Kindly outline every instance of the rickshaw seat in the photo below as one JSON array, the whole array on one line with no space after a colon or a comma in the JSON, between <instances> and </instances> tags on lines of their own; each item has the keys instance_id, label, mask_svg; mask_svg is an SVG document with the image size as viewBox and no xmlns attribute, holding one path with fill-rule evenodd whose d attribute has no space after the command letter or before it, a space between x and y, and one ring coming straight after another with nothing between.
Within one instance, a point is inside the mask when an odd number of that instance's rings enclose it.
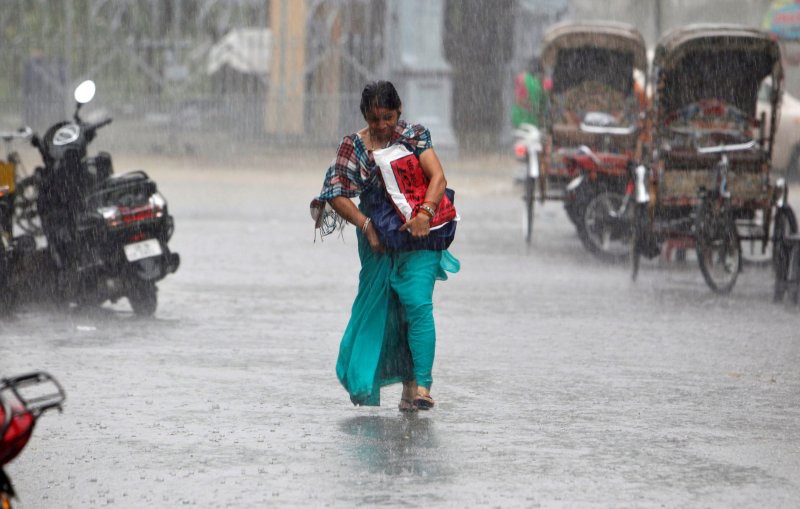
<instances>
[{"instance_id":1,"label":"rickshaw seat","mask_svg":"<svg viewBox=\"0 0 800 509\"><path fill-rule=\"evenodd\" d=\"M553 97L551 118L553 122L551 130L553 144L558 147L577 147L581 145L597 148L609 143L608 150L616 152L632 149L636 145L638 134L610 136L582 131L579 124L586 112L603 112L616 118L620 124L632 123L636 118L636 98L632 95L627 97L621 92L605 84L594 81L585 81Z\"/></svg>"},{"instance_id":2,"label":"rickshaw seat","mask_svg":"<svg viewBox=\"0 0 800 509\"><path fill-rule=\"evenodd\" d=\"M665 169L707 169L711 170L715 164L719 161L720 154L701 154L692 149L673 149L664 151ZM728 159L732 168L748 170L760 171L761 165L763 158L762 153L755 151L739 151L728 153Z\"/></svg>"},{"instance_id":3,"label":"rickshaw seat","mask_svg":"<svg viewBox=\"0 0 800 509\"><path fill-rule=\"evenodd\" d=\"M720 157L720 154L700 154L691 149L663 150L664 170L660 177L659 196L663 199L671 201L678 200L694 200L697 196L700 188L712 189L716 184L716 176L713 170ZM735 198L746 200L762 200L767 198L769 192L766 175L763 171L764 155L759 151L743 151L728 153L730 177L728 187Z\"/></svg>"},{"instance_id":4,"label":"rickshaw seat","mask_svg":"<svg viewBox=\"0 0 800 509\"><path fill-rule=\"evenodd\" d=\"M553 145L559 147L577 147L581 145L585 145L591 148L602 147L605 141L604 138L608 138L609 150L619 152L627 150L631 150L636 146L638 131L628 135L623 135L607 136L602 134L590 133L581 130L579 126L567 124L556 124L552 126Z\"/></svg>"},{"instance_id":5,"label":"rickshaw seat","mask_svg":"<svg viewBox=\"0 0 800 509\"><path fill-rule=\"evenodd\" d=\"M609 114L620 120L635 116L635 111L638 107L636 98L631 94L627 96L623 93L607 85L593 81L585 81L558 94L554 94L551 106L553 113L552 117L555 123L573 125L577 128L581 119L581 113L597 111Z\"/></svg>"}]
</instances>

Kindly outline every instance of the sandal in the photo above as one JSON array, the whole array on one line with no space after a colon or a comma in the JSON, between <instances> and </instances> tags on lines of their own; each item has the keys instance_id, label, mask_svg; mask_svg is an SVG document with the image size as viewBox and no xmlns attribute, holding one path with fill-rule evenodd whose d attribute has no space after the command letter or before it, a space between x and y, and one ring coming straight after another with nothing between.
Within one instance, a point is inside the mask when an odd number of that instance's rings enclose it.
<instances>
[{"instance_id":1,"label":"sandal","mask_svg":"<svg viewBox=\"0 0 800 509\"><path fill-rule=\"evenodd\" d=\"M416 412L417 408L412 400L405 398L401 398L400 402L398 405L398 411L405 413L409 413Z\"/></svg>"},{"instance_id":2,"label":"sandal","mask_svg":"<svg viewBox=\"0 0 800 509\"><path fill-rule=\"evenodd\" d=\"M427 410L431 409L435 406L435 402L429 394L423 395L417 395L413 401L413 405L420 410Z\"/></svg>"}]
</instances>

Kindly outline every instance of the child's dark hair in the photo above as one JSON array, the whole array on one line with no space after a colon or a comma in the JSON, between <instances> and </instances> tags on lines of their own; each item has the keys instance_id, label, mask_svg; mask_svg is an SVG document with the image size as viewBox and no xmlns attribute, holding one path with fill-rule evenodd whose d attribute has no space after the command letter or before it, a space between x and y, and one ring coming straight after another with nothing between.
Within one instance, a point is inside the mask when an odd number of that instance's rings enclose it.
<instances>
[{"instance_id":1,"label":"child's dark hair","mask_svg":"<svg viewBox=\"0 0 800 509\"><path fill-rule=\"evenodd\" d=\"M399 110L401 106L401 100L395 88L391 82L387 81L375 81L367 84L364 88L362 92L360 107L363 116L365 117L369 109L377 107L395 110Z\"/></svg>"}]
</instances>

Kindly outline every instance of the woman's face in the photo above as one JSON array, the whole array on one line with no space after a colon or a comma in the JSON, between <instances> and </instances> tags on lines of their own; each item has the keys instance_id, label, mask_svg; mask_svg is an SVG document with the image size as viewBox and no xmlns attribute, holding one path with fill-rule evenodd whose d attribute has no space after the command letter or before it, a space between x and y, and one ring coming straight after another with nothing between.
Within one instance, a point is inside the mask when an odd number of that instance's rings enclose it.
<instances>
[{"instance_id":1,"label":"woman's face","mask_svg":"<svg viewBox=\"0 0 800 509\"><path fill-rule=\"evenodd\" d=\"M370 136L374 139L379 140L388 140L399 120L400 111L396 109L390 109L379 107L375 107L368 110L365 116L368 126Z\"/></svg>"}]
</instances>

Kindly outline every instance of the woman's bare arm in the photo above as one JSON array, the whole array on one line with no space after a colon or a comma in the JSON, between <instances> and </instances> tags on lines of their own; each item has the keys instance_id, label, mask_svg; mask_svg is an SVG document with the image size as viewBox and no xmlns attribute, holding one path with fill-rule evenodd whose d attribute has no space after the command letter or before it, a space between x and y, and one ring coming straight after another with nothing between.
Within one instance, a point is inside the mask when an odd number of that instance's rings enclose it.
<instances>
[{"instance_id":1,"label":"woman's bare arm","mask_svg":"<svg viewBox=\"0 0 800 509\"><path fill-rule=\"evenodd\" d=\"M431 202L436 208L443 197L447 182L444 175L444 171L440 161L433 148L429 148L422 153L419 158L423 171L429 182L427 191L425 197L425 202Z\"/></svg>"},{"instance_id":2,"label":"woman's bare arm","mask_svg":"<svg viewBox=\"0 0 800 509\"><path fill-rule=\"evenodd\" d=\"M351 199L343 196L339 196L330 200L331 207L344 219L363 231L363 226L366 221L367 216L362 213ZM376 252L382 252L384 249L377 235L377 231L370 223L364 232L372 250Z\"/></svg>"},{"instance_id":3,"label":"woman's bare arm","mask_svg":"<svg viewBox=\"0 0 800 509\"><path fill-rule=\"evenodd\" d=\"M432 205L435 209L441 200L446 186L446 181L441 163L433 148L429 148L422 153L419 158L423 172L428 180L428 186L424 201ZM400 231L409 231L413 237L426 237L430 231L430 217L423 213L419 213L401 227Z\"/></svg>"}]
</instances>

